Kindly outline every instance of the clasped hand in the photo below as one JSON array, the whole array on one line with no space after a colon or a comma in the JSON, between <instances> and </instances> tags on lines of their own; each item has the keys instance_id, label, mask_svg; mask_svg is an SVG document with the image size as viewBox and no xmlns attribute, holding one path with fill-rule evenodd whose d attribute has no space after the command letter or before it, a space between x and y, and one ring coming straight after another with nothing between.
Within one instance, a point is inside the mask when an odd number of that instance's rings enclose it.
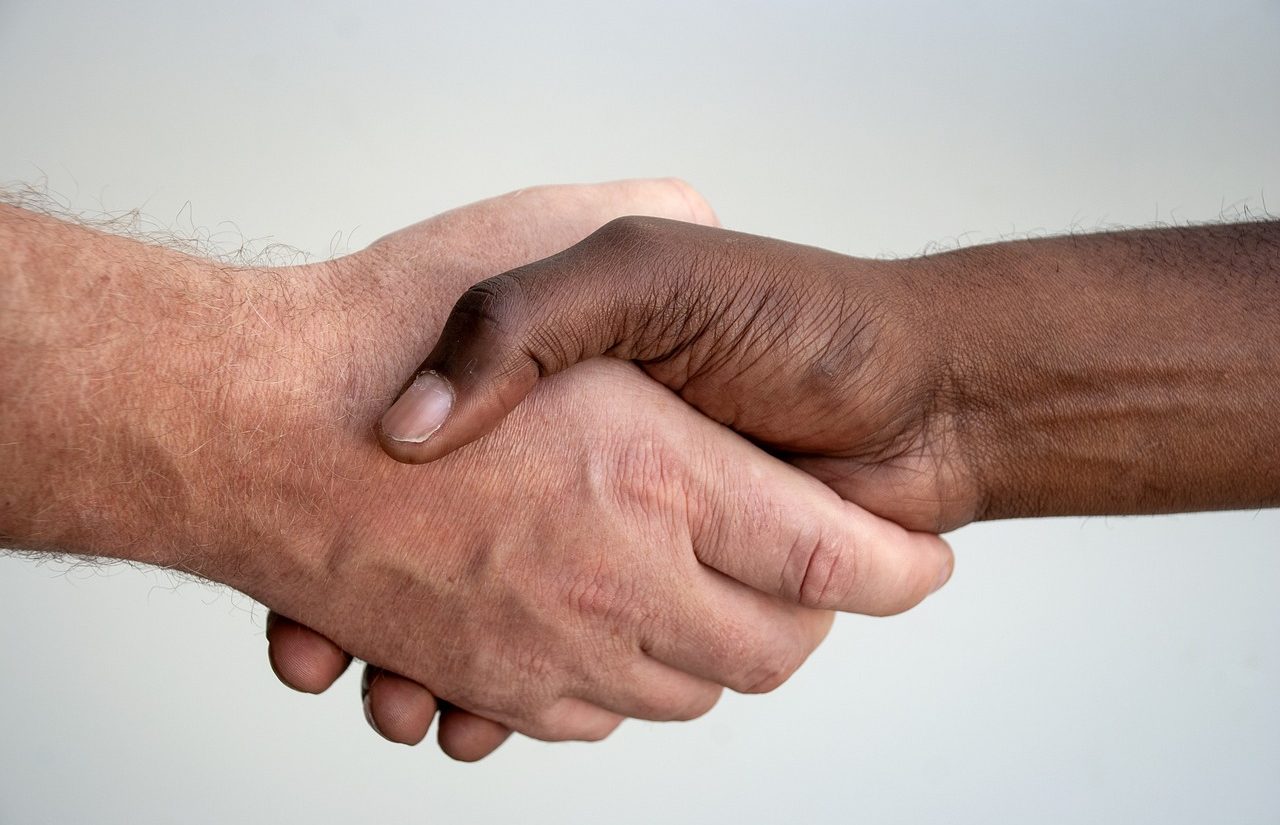
<instances>
[{"instance_id":1,"label":"clasped hand","mask_svg":"<svg viewBox=\"0 0 1280 825\"><path fill-rule=\"evenodd\" d=\"M268 630L272 663L282 680L304 691L324 691L354 656L369 662L364 681L365 711L376 730L394 741L417 742L440 708L439 743L455 758L479 759L513 730L545 740L602 738L624 718L689 720L710 710L724 686L739 692L768 692L788 678L825 636L834 610L884 615L910 608L947 581L953 560L947 544L928 532L912 532L849 501L799 467L825 452L852 457L865 447L888 449L876 440L900 420L877 399L897 392L880 373L844 386L877 406L853 425L807 381L818 374L800 350L830 347L782 317L753 319L773 328L773 339L730 359L727 342L742 328L717 328L726 312L696 303L715 283L686 283L686 302L675 306L704 332L699 341L643 341L617 359L594 359L530 388L539 374L491 340L477 357L458 355L485 335L477 320L515 331L468 292L428 363L440 370L416 371L451 306L470 284L571 247L617 217L640 214L705 226L715 220L704 201L679 181L646 181L526 190L454 211L384 238L362 252L320 265L274 271L287 309L270 344L294 372L265 381L246 403L275 417L280 438L267 441L257 461L278 475L276 521L261 528L277 535L305 523L269 562L243 561L221 578L273 608ZM588 261L581 252L541 265L540 272L605 274L629 247L639 261L656 253L624 222L622 237L603 237L613 257ZM562 353L551 373L614 347L625 330L598 335L571 357L553 340L522 326L521 333ZM382 440L393 457L426 465L399 464L379 449L372 425L407 383L409 390L383 421ZM667 307L667 295L631 285Z\"/></svg>"}]
</instances>

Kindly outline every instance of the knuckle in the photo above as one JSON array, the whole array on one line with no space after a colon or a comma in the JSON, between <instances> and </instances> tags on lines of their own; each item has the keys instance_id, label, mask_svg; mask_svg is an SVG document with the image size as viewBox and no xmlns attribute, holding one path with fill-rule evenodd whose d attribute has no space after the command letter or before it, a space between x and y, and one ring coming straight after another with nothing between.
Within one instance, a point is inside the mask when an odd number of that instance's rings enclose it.
<instances>
[{"instance_id":1,"label":"knuckle","mask_svg":"<svg viewBox=\"0 0 1280 825\"><path fill-rule=\"evenodd\" d=\"M752 694L768 693L778 688L797 671L804 658L789 650L762 658L744 674L741 692Z\"/></svg>"},{"instance_id":2,"label":"knuckle","mask_svg":"<svg viewBox=\"0 0 1280 825\"><path fill-rule=\"evenodd\" d=\"M634 717L652 721L688 721L702 716L714 706L720 697L721 691L718 687L686 686L673 686L651 687L640 695L632 697L629 703L629 709Z\"/></svg>"},{"instance_id":3,"label":"knuckle","mask_svg":"<svg viewBox=\"0 0 1280 825\"><path fill-rule=\"evenodd\" d=\"M464 660L455 663L446 673L446 683L450 685L449 700L478 714L501 720L527 718L553 700L559 671L553 658L546 650L533 646L520 646L510 650L498 650L482 645L469 652Z\"/></svg>"},{"instance_id":4,"label":"knuckle","mask_svg":"<svg viewBox=\"0 0 1280 825\"><path fill-rule=\"evenodd\" d=\"M686 715L689 699L686 691L672 686L664 686L650 689L635 699L637 712L645 719L656 721L674 721L682 719Z\"/></svg>"},{"instance_id":5,"label":"knuckle","mask_svg":"<svg viewBox=\"0 0 1280 825\"><path fill-rule=\"evenodd\" d=\"M456 327L461 325L486 333L505 333L517 326L523 313L525 294L523 286L516 272L512 271L491 277L470 287L456 302L449 319L450 325Z\"/></svg>"},{"instance_id":6,"label":"knuckle","mask_svg":"<svg viewBox=\"0 0 1280 825\"><path fill-rule=\"evenodd\" d=\"M556 701L548 698L538 701L525 701L515 705L509 705L496 715L491 717L505 725L512 730L541 741L564 741L572 737L567 729L561 714L556 713Z\"/></svg>"},{"instance_id":7,"label":"knuckle","mask_svg":"<svg viewBox=\"0 0 1280 825\"><path fill-rule=\"evenodd\" d=\"M701 691L686 701L684 705L678 712L671 716L670 721L690 721L698 718L709 712L718 702L722 695L722 689L718 687Z\"/></svg>"},{"instance_id":8,"label":"knuckle","mask_svg":"<svg viewBox=\"0 0 1280 825\"><path fill-rule=\"evenodd\" d=\"M577 730L572 738L579 741L595 742L605 740L617 727L621 720L609 718L594 722Z\"/></svg>"},{"instance_id":9,"label":"knuckle","mask_svg":"<svg viewBox=\"0 0 1280 825\"><path fill-rule=\"evenodd\" d=\"M678 712L678 708L672 705L670 697L654 695L651 691L641 695L628 697L625 707L625 711L634 718L650 721L672 721Z\"/></svg>"},{"instance_id":10,"label":"knuckle","mask_svg":"<svg viewBox=\"0 0 1280 825\"><path fill-rule=\"evenodd\" d=\"M559 720L547 713L532 716L513 725L513 729L531 738L547 742L568 741L574 738L571 731Z\"/></svg>"},{"instance_id":11,"label":"knuckle","mask_svg":"<svg viewBox=\"0 0 1280 825\"><path fill-rule=\"evenodd\" d=\"M571 714L566 714L561 705L551 705L531 715L515 729L532 738L548 742L571 741L599 741L604 739L617 727L621 720L611 715L604 713L593 715L589 718L576 718Z\"/></svg>"},{"instance_id":12,"label":"knuckle","mask_svg":"<svg viewBox=\"0 0 1280 825\"><path fill-rule=\"evenodd\" d=\"M631 614L636 602L635 586L620 572L601 559L595 567L577 572L569 577L565 587L564 600L574 614L595 620L616 621Z\"/></svg>"},{"instance_id":13,"label":"knuckle","mask_svg":"<svg viewBox=\"0 0 1280 825\"><path fill-rule=\"evenodd\" d=\"M779 687L797 670L817 643L817 639L809 639L797 628L783 625L767 633L765 628L753 626L726 629L722 634L724 639L716 653L715 660L720 663L723 678L719 679L727 688L739 693L767 693Z\"/></svg>"},{"instance_id":14,"label":"knuckle","mask_svg":"<svg viewBox=\"0 0 1280 825\"><path fill-rule=\"evenodd\" d=\"M801 530L794 539L786 560L779 595L801 606L811 608L835 608L845 606L860 580L857 550L845 542L835 540L820 527L809 527Z\"/></svg>"},{"instance_id":15,"label":"knuckle","mask_svg":"<svg viewBox=\"0 0 1280 825\"><path fill-rule=\"evenodd\" d=\"M665 438L655 433L640 433L618 441L613 461L611 478L618 504L626 510L650 518L660 514L668 516L679 511L679 507L686 503L684 496L685 487L683 469L686 465L685 460Z\"/></svg>"}]
</instances>

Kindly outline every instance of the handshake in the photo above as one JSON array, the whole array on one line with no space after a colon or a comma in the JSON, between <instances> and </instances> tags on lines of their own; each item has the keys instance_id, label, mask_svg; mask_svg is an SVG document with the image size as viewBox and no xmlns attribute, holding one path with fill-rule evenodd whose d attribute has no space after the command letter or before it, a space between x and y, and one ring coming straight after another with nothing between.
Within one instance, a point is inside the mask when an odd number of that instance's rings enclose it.
<instances>
[{"instance_id":1,"label":"handshake","mask_svg":"<svg viewBox=\"0 0 1280 825\"><path fill-rule=\"evenodd\" d=\"M689 720L711 709L725 687L744 692L772 691L801 664L830 628L833 609L888 615L910 607L947 581L953 557L942 539L902 528L884 515L936 532L962 503L936 488L941 474L922 463L924 408L892 382L926 380L923 361L887 363L872 356L880 291L902 288L866 272L865 295L854 296L842 256L718 230L708 205L679 181L533 189L472 206L391 236L334 267L332 295L367 294L358 351L342 358L344 375L330 394L358 406L344 432L327 425L307 439L306 454L340 453L339 477L360 466L356 507L344 507L343 540L329 547L321 575L328 585L261 594L278 612L270 621L271 656L280 678L302 689L321 690L344 668L347 650L367 660L364 709L372 726L396 742L422 739L441 699L440 743L452 755L470 760L490 752L513 730L544 739L600 739L626 718ZM401 384L406 384L377 427L382 447L406 468L371 449L371 423ZM461 291L435 349L417 370L424 342ZM321 321L330 338L352 334L349 308ZM852 497L856 486L874 486L876 496L844 502L820 477ZM459 284L508 269L462 293Z\"/></svg>"},{"instance_id":2,"label":"handshake","mask_svg":"<svg viewBox=\"0 0 1280 825\"><path fill-rule=\"evenodd\" d=\"M1259 379L1277 343L1274 304L1240 299L1275 262L1275 223L1022 241L898 261L868 260L720 229L707 204L684 183L666 180L528 189L446 213L330 262L283 268L230 267L0 206L6 304L23 312L22 370L7 358L1 440L17 450L3 477L0 537L9 546L138 560L183 570L235 587L267 605L270 662L286 685L323 692L356 656L365 660L364 713L389 740L418 743L439 711L439 745L454 758L481 759L514 731L545 740L602 739L626 717L682 721L707 713L723 690L766 692L784 683L827 634L835 610L885 616L913 607L948 581L954 557L938 534L982 518L1260 506L1276 503L1277 422L1250 413L1273 401L1279 381ZM1218 301L1207 303L1194 277L1151 283L1168 270L1200 273ZM1244 352L1232 330L1261 330L1258 348ZM1250 258L1222 254L1225 247L1264 250Z\"/></svg>"}]
</instances>

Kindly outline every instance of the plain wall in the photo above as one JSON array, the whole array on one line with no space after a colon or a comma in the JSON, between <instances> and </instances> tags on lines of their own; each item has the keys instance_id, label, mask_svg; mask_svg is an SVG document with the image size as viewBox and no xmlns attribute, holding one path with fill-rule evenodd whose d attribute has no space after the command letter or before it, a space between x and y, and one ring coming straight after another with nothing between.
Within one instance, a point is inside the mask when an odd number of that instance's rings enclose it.
<instances>
[{"instance_id":1,"label":"plain wall","mask_svg":"<svg viewBox=\"0 0 1280 825\"><path fill-rule=\"evenodd\" d=\"M158 224L225 249L280 241L319 259L451 206L533 183L680 174L704 191L728 226L865 255L901 255L1006 236L1240 216L1280 204L1280 5L1272 0L1198 2L736 3L121 3L0 0L0 180L38 182L78 211L141 209ZM953 534L959 562L951 585L914 612L888 620L842 617L828 642L790 683L767 697L728 696L708 717L686 725L627 722L607 743L552 745L516 739L479 766L453 764L429 743L412 750L380 741L363 723L355 668L325 697L300 697L277 684L266 663L262 609L243 597L154 572L0 559L0 823L442 822L661 823L873 822L878 823L1277 823L1280 815L1280 514L1265 511L1152 518L1092 518L976 525Z\"/></svg>"}]
</instances>

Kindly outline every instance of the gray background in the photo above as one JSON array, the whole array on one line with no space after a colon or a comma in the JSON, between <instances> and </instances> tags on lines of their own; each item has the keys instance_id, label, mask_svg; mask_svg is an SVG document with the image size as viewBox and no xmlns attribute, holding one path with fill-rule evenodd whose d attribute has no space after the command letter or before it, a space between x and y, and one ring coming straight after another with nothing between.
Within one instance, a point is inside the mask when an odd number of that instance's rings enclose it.
<instances>
[{"instance_id":1,"label":"gray background","mask_svg":"<svg viewBox=\"0 0 1280 825\"><path fill-rule=\"evenodd\" d=\"M78 210L141 208L161 225L226 248L279 241L321 258L450 206L532 183L673 174L687 177L709 197L727 225L860 254L905 254L1010 235L1234 216L1280 203L1280 2L1122 3L449 3L121 3L0 1L0 180L41 182ZM429 821L447 823L967 822L1280 823L1280 518L1274 511L1159 518L1065 520L979 525L954 534L959 566L950 587L910 614L886 621L844 616L809 666L772 696L727 698L707 718L685 725L628 724L602 745L551 745L515 740L481 766L454 765L428 745L412 750L382 742L364 727L354 671L324 698L298 697L277 684L265 663L261 609L244 598L156 573L0 559L0 823Z\"/></svg>"}]
</instances>

